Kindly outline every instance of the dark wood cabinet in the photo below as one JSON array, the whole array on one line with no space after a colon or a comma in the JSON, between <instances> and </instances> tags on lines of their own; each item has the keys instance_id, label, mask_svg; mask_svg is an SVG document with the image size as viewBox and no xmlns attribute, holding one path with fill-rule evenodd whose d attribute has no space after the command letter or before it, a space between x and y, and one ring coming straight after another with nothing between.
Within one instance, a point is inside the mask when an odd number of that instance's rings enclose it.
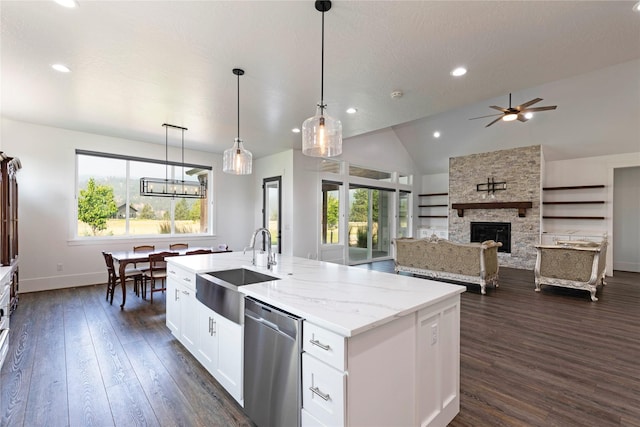
<instances>
[{"instance_id":1,"label":"dark wood cabinet","mask_svg":"<svg viewBox=\"0 0 640 427\"><path fill-rule=\"evenodd\" d=\"M8 266L12 267L12 273L10 295L10 306L12 312L17 307L19 284L18 261L18 225L19 221L18 216L18 187L17 174L22 165L18 158L10 157L0 151L0 264L3 266Z\"/></svg>"}]
</instances>

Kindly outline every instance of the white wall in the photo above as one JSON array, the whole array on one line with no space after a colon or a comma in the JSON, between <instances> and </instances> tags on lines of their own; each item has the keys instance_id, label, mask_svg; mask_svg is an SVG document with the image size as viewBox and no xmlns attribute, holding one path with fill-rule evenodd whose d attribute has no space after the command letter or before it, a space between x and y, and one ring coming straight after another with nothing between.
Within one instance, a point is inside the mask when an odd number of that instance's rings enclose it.
<instances>
[{"instance_id":1,"label":"white wall","mask_svg":"<svg viewBox=\"0 0 640 427\"><path fill-rule=\"evenodd\" d=\"M640 272L640 173L640 167L616 168L614 174L614 217L613 232L616 237L613 252L613 268L619 270Z\"/></svg>"},{"instance_id":2,"label":"white wall","mask_svg":"<svg viewBox=\"0 0 640 427\"><path fill-rule=\"evenodd\" d=\"M392 129L388 128L374 132L349 138L343 141L343 154L338 159L347 161L355 165L368 167L374 169L391 172L396 171L408 174L419 174L419 169ZM416 184L419 185L420 181L419 176L416 176Z\"/></svg>"},{"instance_id":3,"label":"white wall","mask_svg":"<svg viewBox=\"0 0 640 427\"><path fill-rule=\"evenodd\" d=\"M67 130L15 121L3 118L1 132L2 148L8 155L20 158L23 167L18 174L19 192L19 236L20 290L24 292L68 287L106 282L106 274L102 250L122 250L131 248L134 241L130 239L118 239L96 242L72 240L75 223L75 150L80 149L159 159L165 159L164 146ZM221 169L221 155L185 150L185 162L214 166L214 208L216 236L204 238L184 239L194 246L227 243L234 250L241 249L251 224L249 201L246 196L251 188L251 180L245 177L223 176ZM144 240L159 247L168 246L170 240L166 237L155 237ZM180 157L180 148L170 147L169 159ZM57 271L57 264L62 264L62 271Z\"/></svg>"}]
</instances>

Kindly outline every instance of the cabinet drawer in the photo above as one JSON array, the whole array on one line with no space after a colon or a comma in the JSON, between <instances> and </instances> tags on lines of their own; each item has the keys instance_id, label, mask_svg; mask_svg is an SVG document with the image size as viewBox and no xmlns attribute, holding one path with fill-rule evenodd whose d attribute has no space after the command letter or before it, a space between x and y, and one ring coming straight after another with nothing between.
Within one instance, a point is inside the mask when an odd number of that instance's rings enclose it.
<instances>
[{"instance_id":1,"label":"cabinet drawer","mask_svg":"<svg viewBox=\"0 0 640 427\"><path fill-rule=\"evenodd\" d=\"M345 337L339 335L335 333L305 321L303 328L303 351L315 356L317 358L341 371L346 371L345 354Z\"/></svg>"},{"instance_id":2,"label":"cabinet drawer","mask_svg":"<svg viewBox=\"0 0 640 427\"><path fill-rule=\"evenodd\" d=\"M302 384L302 408L317 420L320 424L330 426L339 426L344 425L345 413L345 399L346 377L344 373L333 368L319 361L307 353L303 353L302 358L302 371L303 375Z\"/></svg>"},{"instance_id":3,"label":"cabinet drawer","mask_svg":"<svg viewBox=\"0 0 640 427\"><path fill-rule=\"evenodd\" d=\"M180 267L167 263L167 275L172 278L176 279L179 283L194 291L195 291L195 273L186 270Z\"/></svg>"},{"instance_id":4,"label":"cabinet drawer","mask_svg":"<svg viewBox=\"0 0 640 427\"><path fill-rule=\"evenodd\" d=\"M327 427L314 417L307 411L303 408L301 411L301 427Z\"/></svg>"}]
</instances>

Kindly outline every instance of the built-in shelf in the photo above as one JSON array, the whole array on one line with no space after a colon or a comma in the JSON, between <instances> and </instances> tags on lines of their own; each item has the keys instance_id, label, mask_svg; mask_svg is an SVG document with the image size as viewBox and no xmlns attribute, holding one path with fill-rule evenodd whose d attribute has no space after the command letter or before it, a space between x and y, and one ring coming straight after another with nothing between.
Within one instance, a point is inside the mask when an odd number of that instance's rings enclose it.
<instances>
[{"instance_id":1,"label":"built-in shelf","mask_svg":"<svg viewBox=\"0 0 640 427\"><path fill-rule=\"evenodd\" d=\"M546 205L564 205L583 204L603 204L606 202L602 200L597 200L599 201L544 201L543 204Z\"/></svg>"},{"instance_id":2,"label":"built-in shelf","mask_svg":"<svg viewBox=\"0 0 640 427\"><path fill-rule=\"evenodd\" d=\"M602 216L543 216L543 219L561 219L582 220L603 220L606 218Z\"/></svg>"},{"instance_id":3,"label":"built-in shelf","mask_svg":"<svg viewBox=\"0 0 640 427\"><path fill-rule=\"evenodd\" d=\"M529 209L533 207L533 202L484 202L482 203L455 203L451 205L452 209L456 209L459 217L464 217L464 210L473 209L517 209L519 217L526 217L526 209Z\"/></svg>"},{"instance_id":4,"label":"built-in shelf","mask_svg":"<svg viewBox=\"0 0 640 427\"><path fill-rule=\"evenodd\" d=\"M605 188L605 185L586 185L582 186L569 186L547 187L543 187L543 190L547 191L562 190L569 190L584 189L588 189Z\"/></svg>"},{"instance_id":5,"label":"built-in shelf","mask_svg":"<svg viewBox=\"0 0 640 427\"><path fill-rule=\"evenodd\" d=\"M434 200L435 203L423 204L419 204L418 207L427 209L429 209L425 211L421 211L425 214L418 215L419 218L431 218L444 219L448 218L448 214L442 215L443 211L441 208L447 208L449 204L439 202L439 200ZM448 192L442 192L440 193L429 193L419 194L419 198L426 198L448 196ZM431 200L425 200L427 203ZM446 209L444 212L449 213ZM431 208L436 208L432 210Z\"/></svg>"},{"instance_id":6,"label":"built-in shelf","mask_svg":"<svg viewBox=\"0 0 640 427\"><path fill-rule=\"evenodd\" d=\"M607 202L603 200L579 200L577 201L543 201L542 205L579 205L602 204ZM605 185L581 185L579 186L567 186L547 187L543 187L543 191L572 190L599 189L605 188ZM542 218L545 219L579 220L603 220L606 218L602 216L577 216L555 215L543 215Z\"/></svg>"}]
</instances>

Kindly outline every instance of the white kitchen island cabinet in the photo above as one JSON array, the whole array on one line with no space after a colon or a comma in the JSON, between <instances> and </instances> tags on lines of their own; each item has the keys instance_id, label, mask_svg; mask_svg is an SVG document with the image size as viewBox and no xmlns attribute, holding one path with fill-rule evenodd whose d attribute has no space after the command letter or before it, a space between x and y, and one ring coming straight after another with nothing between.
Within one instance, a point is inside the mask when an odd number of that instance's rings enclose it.
<instances>
[{"instance_id":1,"label":"white kitchen island cabinet","mask_svg":"<svg viewBox=\"0 0 640 427\"><path fill-rule=\"evenodd\" d=\"M349 338L343 338L342 352L333 345L340 337L305 321L304 328L302 371L303 378L302 427L315 426L420 426L435 425L445 426L459 412L459 298L404 316L378 327Z\"/></svg>"},{"instance_id":2,"label":"white kitchen island cabinet","mask_svg":"<svg viewBox=\"0 0 640 427\"><path fill-rule=\"evenodd\" d=\"M231 253L168 258L169 265L193 274L247 267L279 279L239 287L240 292L297 316L303 319L301 392L301 426L446 426L459 411L459 364L460 294L466 289L462 286L294 257L278 257L278 263L272 271L251 266L251 254ZM228 342L223 345L216 314L196 300L200 307L199 333L194 354L212 374L241 403L243 390L223 381L228 372L240 371L238 384L242 385L243 326L220 318L237 326L237 330L229 330ZM209 322L214 322L218 341L217 368L213 349L217 344L205 344L213 339ZM167 326L172 328L172 301L170 293L167 300ZM222 357L231 364L223 369ZM235 361L240 365L234 367L230 362ZM209 310L205 317L202 310Z\"/></svg>"},{"instance_id":3,"label":"white kitchen island cabinet","mask_svg":"<svg viewBox=\"0 0 640 427\"><path fill-rule=\"evenodd\" d=\"M166 324L173 334L196 358L219 383L242 405L242 361L243 337L242 326L230 321L199 302L196 297L196 273L172 264L167 267L168 274L167 283Z\"/></svg>"}]
</instances>

